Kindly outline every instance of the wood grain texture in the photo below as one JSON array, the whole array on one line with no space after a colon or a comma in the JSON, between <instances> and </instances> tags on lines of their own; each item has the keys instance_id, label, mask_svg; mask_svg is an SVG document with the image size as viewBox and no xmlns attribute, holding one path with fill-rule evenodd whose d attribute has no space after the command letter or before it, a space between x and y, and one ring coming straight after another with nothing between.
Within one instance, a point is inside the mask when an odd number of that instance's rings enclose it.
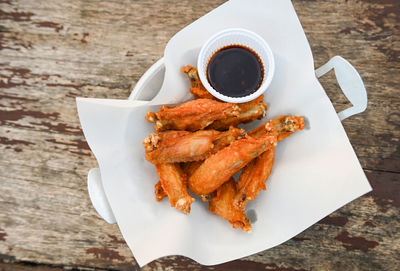
<instances>
[{"instance_id":1,"label":"wood grain texture","mask_svg":"<svg viewBox=\"0 0 400 271\"><path fill-rule=\"evenodd\" d=\"M52 1L0 0L0 177L0 270L59 270L63 268L133 270L139 270L116 225L110 225L98 217L89 200L86 185L87 171L97 165L82 134L76 112L75 97L126 98L141 75L161 56L168 40L180 29L224 2L208 0L194 2L187 0L173 2L158 0L128 1L120 0L106 1L90 0ZM141 270L270 270L289 271L312 270L400 270L400 143L400 2L396 0L293 0L294 5L311 46L316 68L335 55L341 55L352 63L361 74L368 92L369 103L367 111L343 121L344 127L374 190L340 209L282 245L239 260L212 267L202 266L185 257L173 256L156 260ZM332 72L320 79L338 112L347 107L349 103L340 91Z\"/></svg>"}]
</instances>

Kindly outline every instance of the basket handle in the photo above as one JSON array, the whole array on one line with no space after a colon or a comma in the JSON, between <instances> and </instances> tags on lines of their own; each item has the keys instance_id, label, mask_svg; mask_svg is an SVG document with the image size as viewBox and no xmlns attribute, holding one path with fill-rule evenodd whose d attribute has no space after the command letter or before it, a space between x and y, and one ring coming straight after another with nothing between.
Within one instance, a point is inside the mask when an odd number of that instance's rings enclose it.
<instances>
[{"instance_id":1,"label":"basket handle","mask_svg":"<svg viewBox=\"0 0 400 271\"><path fill-rule=\"evenodd\" d=\"M336 78L339 85L346 98L351 102L353 106L346 109L338 113L338 115L341 121L349 117L362 112L366 110L368 101L367 94L364 84L361 77L355 68L346 60L340 56L335 56L328 61L328 62L314 71L318 79L332 69L334 69Z\"/></svg>"},{"instance_id":2,"label":"basket handle","mask_svg":"<svg viewBox=\"0 0 400 271\"><path fill-rule=\"evenodd\" d=\"M93 168L89 170L87 181L89 196L93 206L99 215L103 219L110 224L115 224L116 220L110 206L104 190L99 168Z\"/></svg>"}]
</instances>

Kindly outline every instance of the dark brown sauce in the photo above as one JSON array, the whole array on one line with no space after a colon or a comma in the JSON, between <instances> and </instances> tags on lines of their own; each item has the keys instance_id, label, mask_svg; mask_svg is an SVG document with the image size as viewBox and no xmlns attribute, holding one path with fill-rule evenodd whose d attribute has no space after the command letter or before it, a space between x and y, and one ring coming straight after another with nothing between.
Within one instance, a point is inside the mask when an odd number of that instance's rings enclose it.
<instances>
[{"instance_id":1,"label":"dark brown sauce","mask_svg":"<svg viewBox=\"0 0 400 271\"><path fill-rule=\"evenodd\" d=\"M218 92L226 96L233 97L242 97L247 96L255 92L260 86L263 80L264 70L261 60L255 52L249 48L238 45L232 45L221 48L213 55L207 66L207 79L211 86Z\"/></svg>"}]
</instances>

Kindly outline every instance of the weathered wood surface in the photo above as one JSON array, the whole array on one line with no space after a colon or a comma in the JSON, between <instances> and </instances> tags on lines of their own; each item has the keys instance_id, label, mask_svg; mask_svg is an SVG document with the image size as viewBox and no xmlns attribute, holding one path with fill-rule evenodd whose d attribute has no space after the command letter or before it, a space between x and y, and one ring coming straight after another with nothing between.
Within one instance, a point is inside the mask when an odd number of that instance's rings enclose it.
<instances>
[{"instance_id":1,"label":"weathered wood surface","mask_svg":"<svg viewBox=\"0 0 400 271\"><path fill-rule=\"evenodd\" d=\"M97 216L89 201L86 185L86 176L89 169L97 165L83 137L77 117L74 98L80 96L107 98L126 98L132 86L153 62L161 57L167 41L180 29L219 5L224 1L154 1L88 1L0 0L0 210L0 270L60 270L64 268L134 270L138 268L116 225L109 225ZM367 111L344 121L345 128L369 180L374 188L372 192L350 203L282 245L255 255L214 267L204 267L185 257L167 257L150 263L142 270L275 270L286 271L315 270L400 270L400 143L400 2L396 0L321 0L317 1L295 0L294 4L311 46L317 67L335 55L342 55L357 68L363 78L368 91L369 102ZM348 105L332 73L320 79L338 112Z\"/></svg>"}]
</instances>

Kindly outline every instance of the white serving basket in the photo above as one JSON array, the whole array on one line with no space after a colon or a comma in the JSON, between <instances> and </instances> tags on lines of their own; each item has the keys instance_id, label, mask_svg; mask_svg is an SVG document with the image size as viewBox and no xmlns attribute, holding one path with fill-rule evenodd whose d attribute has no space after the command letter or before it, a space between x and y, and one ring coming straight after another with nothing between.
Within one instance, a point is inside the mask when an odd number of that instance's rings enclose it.
<instances>
[{"instance_id":1,"label":"white serving basket","mask_svg":"<svg viewBox=\"0 0 400 271\"><path fill-rule=\"evenodd\" d=\"M346 60L339 56L335 56L315 71L316 77L319 78L334 68L335 75L341 90L350 102L352 106L338 113L340 120L342 120L365 111L368 101L366 89L360 76L356 69ZM132 100L151 101L158 93L163 83L165 71L164 60L162 57L148 69L139 80L133 89L128 99ZM90 198L94 207L100 216L106 221L111 224L117 223L110 207L102 185L101 177L99 168L92 168L88 174L88 188Z\"/></svg>"}]
</instances>

